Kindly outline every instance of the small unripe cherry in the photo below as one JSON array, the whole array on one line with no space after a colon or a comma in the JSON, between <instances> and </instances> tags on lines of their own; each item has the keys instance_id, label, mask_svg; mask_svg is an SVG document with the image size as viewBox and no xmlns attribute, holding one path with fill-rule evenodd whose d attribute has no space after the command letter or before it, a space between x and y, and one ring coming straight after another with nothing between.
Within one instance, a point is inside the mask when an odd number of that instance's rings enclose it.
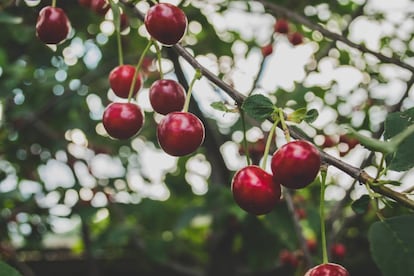
<instances>
[{"instance_id":1,"label":"small unripe cherry","mask_svg":"<svg viewBox=\"0 0 414 276\"><path fill-rule=\"evenodd\" d=\"M294 32L288 35L288 39L291 44L295 46L303 43L303 35L301 33L297 32Z\"/></svg>"},{"instance_id":2,"label":"small unripe cherry","mask_svg":"<svg viewBox=\"0 0 414 276\"><path fill-rule=\"evenodd\" d=\"M273 52L273 45L271 44L270 44L263 46L261 49L262 54L265 58L266 57L272 54Z\"/></svg>"},{"instance_id":3,"label":"small unripe cherry","mask_svg":"<svg viewBox=\"0 0 414 276\"><path fill-rule=\"evenodd\" d=\"M275 24L274 27L274 31L277 33L287 34L289 31L289 24L287 20L283 19L278 19Z\"/></svg>"}]
</instances>

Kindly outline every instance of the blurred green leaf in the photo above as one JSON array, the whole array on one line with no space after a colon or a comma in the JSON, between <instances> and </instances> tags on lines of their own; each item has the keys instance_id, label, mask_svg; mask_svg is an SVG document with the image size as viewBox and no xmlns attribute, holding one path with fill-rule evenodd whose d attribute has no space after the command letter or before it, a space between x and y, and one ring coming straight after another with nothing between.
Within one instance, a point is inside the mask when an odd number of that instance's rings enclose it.
<instances>
[{"instance_id":1,"label":"blurred green leaf","mask_svg":"<svg viewBox=\"0 0 414 276\"><path fill-rule=\"evenodd\" d=\"M15 269L4 262L0 261L0 275L9 276L21 276L21 274Z\"/></svg>"},{"instance_id":2,"label":"blurred green leaf","mask_svg":"<svg viewBox=\"0 0 414 276\"><path fill-rule=\"evenodd\" d=\"M352 210L357 214L363 214L368 210L370 202L370 198L369 195L362 195L361 197L353 202L351 206Z\"/></svg>"}]
</instances>

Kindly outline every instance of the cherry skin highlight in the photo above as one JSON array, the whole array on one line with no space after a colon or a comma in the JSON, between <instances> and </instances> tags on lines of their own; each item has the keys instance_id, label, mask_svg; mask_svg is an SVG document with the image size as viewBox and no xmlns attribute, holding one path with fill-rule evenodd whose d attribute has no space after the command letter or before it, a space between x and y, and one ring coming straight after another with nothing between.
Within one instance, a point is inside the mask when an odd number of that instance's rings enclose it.
<instances>
[{"instance_id":1,"label":"cherry skin highlight","mask_svg":"<svg viewBox=\"0 0 414 276\"><path fill-rule=\"evenodd\" d=\"M186 97L184 88L177 82L173 80L166 79L162 79L154 82L151 86L149 90L149 97L151 105L156 112L165 115L172 112L182 110L185 102L185 97Z\"/></svg>"},{"instance_id":2,"label":"cherry skin highlight","mask_svg":"<svg viewBox=\"0 0 414 276\"><path fill-rule=\"evenodd\" d=\"M272 175L256 165L251 165L243 168L236 172L232 180L231 188L234 200L244 210L249 213L256 215L263 215L272 211L276 204L280 201L281 193L281 187L273 181Z\"/></svg>"},{"instance_id":3,"label":"cherry skin highlight","mask_svg":"<svg viewBox=\"0 0 414 276\"><path fill-rule=\"evenodd\" d=\"M332 263L328 263L326 264L321 264L310 269L306 272L305 276L348 276L350 275L348 271L342 266L337 264Z\"/></svg>"},{"instance_id":4,"label":"cherry skin highlight","mask_svg":"<svg viewBox=\"0 0 414 276\"><path fill-rule=\"evenodd\" d=\"M46 6L41 10L37 19L36 28L36 34L39 39L46 44L58 44L64 41L67 37L71 29L71 25L69 20L65 12L61 8Z\"/></svg>"},{"instance_id":5,"label":"cherry skin highlight","mask_svg":"<svg viewBox=\"0 0 414 276\"><path fill-rule=\"evenodd\" d=\"M121 103L112 103L106 107L103 116L103 124L105 129L110 136L114 138L122 140L131 138L138 133L141 129L144 123L144 115L141 109L137 104L131 103Z\"/></svg>"},{"instance_id":6,"label":"cherry skin highlight","mask_svg":"<svg viewBox=\"0 0 414 276\"><path fill-rule=\"evenodd\" d=\"M183 37L187 29L188 22L185 13L178 7L168 3L160 3L151 7L146 14L144 21L145 26L149 34L155 39L166 46L170 46L178 43Z\"/></svg>"},{"instance_id":7,"label":"cherry skin highlight","mask_svg":"<svg viewBox=\"0 0 414 276\"><path fill-rule=\"evenodd\" d=\"M136 70L134 66L130 65L119 65L112 70L109 75L109 80L110 86L114 92L118 97L124 98L128 98L129 93L133 80ZM137 73L137 78L135 83L133 92L132 96L135 96L142 86L142 79L141 74Z\"/></svg>"},{"instance_id":8,"label":"cherry skin highlight","mask_svg":"<svg viewBox=\"0 0 414 276\"><path fill-rule=\"evenodd\" d=\"M192 153L203 143L205 135L205 129L203 124L199 118L193 114L188 112L171 112L162 119L158 125L157 130L157 138L160 146L167 154L174 156L183 156Z\"/></svg>"},{"instance_id":9,"label":"cherry skin highlight","mask_svg":"<svg viewBox=\"0 0 414 276\"><path fill-rule=\"evenodd\" d=\"M273 154L271 162L271 168L275 182L279 183L287 188L296 189L304 188L314 180L318 173L320 168L321 162L320 154L316 147L307 141L300 140L287 143L281 147Z\"/></svg>"}]
</instances>

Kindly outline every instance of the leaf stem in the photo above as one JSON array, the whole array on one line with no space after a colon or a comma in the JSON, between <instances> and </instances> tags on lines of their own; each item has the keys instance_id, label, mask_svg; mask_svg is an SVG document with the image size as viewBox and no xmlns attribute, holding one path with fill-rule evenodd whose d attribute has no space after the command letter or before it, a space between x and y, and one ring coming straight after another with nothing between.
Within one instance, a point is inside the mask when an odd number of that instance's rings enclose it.
<instances>
[{"instance_id":1,"label":"leaf stem","mask_svg":"<svg viewBox=\"0 0 414 276\"><path fill-rule=\"evenodd\" d=\"M265 170L267 162L267 160L270 148L270 145L273 139L273 135L279 122L279 119L276 119L273 124L268 136L266 143L265 149L264 151L263 158L261 166L262 169Z\"/></svg>"},{"instance_id":2,"label":"leaf stem","mask_svg":"<svg viewBox=\"0 0 414 276\"><path fill-rule=\"evenodd\" d=\"M183 109L183 112L188 112L190 101L192 93L193 87L196 81L200 79L202 76L202 74L200 70L196 69L195 75L194 76L189 85L189 86L186 97Z\"/></svg>"},{"instance_id":3,"label":"leaf stem","mask_svg":"<svg viewBox=\"0 0 414 276\"><path fill-rule=\"evenodd\" d=\"M324 165L322 166L321 167L321 179L320 200L320 204L319 208L320 218L321 236L322 248L322 252L323 262L324 264L328 263L327 244L326 239L325 218L325 194L326 184L327 170L328 166Z\"/></svg>"},{"instance_id":4,"label":"leaf stem","mask_svg":"<svg viewBox=\"0 0 414 276\"><path fill-rule=\"evenodd\" d=\"M135 68L135 74L131 84L128 96L128 103L129 103L132 97L135 84L137 80L137 76L139 75L139 70L142 64L144 58L149 49L153 43L153 41L151 40L149 40L145 48L142 53L138 62Z\"/></svg>"}]
</instances>

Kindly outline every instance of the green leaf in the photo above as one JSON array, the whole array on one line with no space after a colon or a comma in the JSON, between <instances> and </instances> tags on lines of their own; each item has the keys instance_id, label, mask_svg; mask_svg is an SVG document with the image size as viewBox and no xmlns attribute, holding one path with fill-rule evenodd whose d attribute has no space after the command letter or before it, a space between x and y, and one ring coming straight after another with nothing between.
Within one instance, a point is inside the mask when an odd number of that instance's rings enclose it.
<instances>
[{"instance_id":1,"label":"green leaf","mask_svg":"<svg viewBox=\"0 0 414 276\"><path fill-rule=\"evenodd\" d=\"M15 276L21 276L21 274L15 269L4 262L0 261L0 275Z\"/></svg>"},{"instance_id":2,"label":"green leaf","mask_svg":"<svg viewBox=\"0 0 414 276\"><path fill-rule=\"evenodd\" d=\"M251 117L259 121L263 121L274 113L277 108L270 100L269 98L263 95L258 94L254 95L253 95L246 98L242 105L242 109Z\"/></svg>"},{"instance_id":3,"label":"green leaf","mask_svg":"<svg viewBox=\"0 0 414 276\"><path fill-rule=\"evenodd\" d=\"M239 111L238 110L236 107L230 108L223 102L219 101L209 104L214 109L219 111L235 113Z\"/></svg>"},{"instance_id":4,"label":"green leaf","mask_svg":"<svg viewBox=\"0 0 414 276\"><path fill-rule=\"evenodd\" d=\"M351 206L352 210L357 214L364 214L368 209L370 202L370 197L367 195L362 195L361 197L353 202Z\"/></svg>"},{"instance_id":5,"label":"green leaf","mask_svg":"<svg viewBox=\"0 0 414 276\"><path fill-rule=\"evenodd\" d=\"M23 22L23 19L24 18L11 15L4 12L0 12L0 23L5 24L19 24Z\"/></svg>"},{"instance_id":6,"label":"green leaf","mask_svg":"<svg viewBox=\"0 0 414 276\"><path fill-rule=\"evenodd\" d=\"M384 276L401 276L414 275L414 264L413 260L414 252L414 235L412 235L412 229L414 229L414 215L407 215L392 218L372 224L369 231L369 238L372 255L375 262L382 272Z\"/></svg>"},{"instance_id":7,"label":"green leaf","mask_svg":"<svg viewBox=\"0 0 414 276\"><path fill-rule=\"evenodd\" d=\"M317 118L319 114L317 110L315 109L311 109L307 111L304 118L305 122L310 123L314 122Z\"/></svg>"},{"instance_id":8,"label":"green leaf","mask_svg":"<svg viewBox=\"0 0 414 276\"><path fill-rule=\"evenodd\" d=\"M388 165L388 169L396 171L404 171L408 170L414 166L414 134L411 134L407 137L397 146L397 150L387 157ZM414 107L403 112L397 112L389 114L386 118L384 128L385 126L384 137L386 139L391 139L401 133L409 127L414 124Z\"/></svg>"}]
</instances>

